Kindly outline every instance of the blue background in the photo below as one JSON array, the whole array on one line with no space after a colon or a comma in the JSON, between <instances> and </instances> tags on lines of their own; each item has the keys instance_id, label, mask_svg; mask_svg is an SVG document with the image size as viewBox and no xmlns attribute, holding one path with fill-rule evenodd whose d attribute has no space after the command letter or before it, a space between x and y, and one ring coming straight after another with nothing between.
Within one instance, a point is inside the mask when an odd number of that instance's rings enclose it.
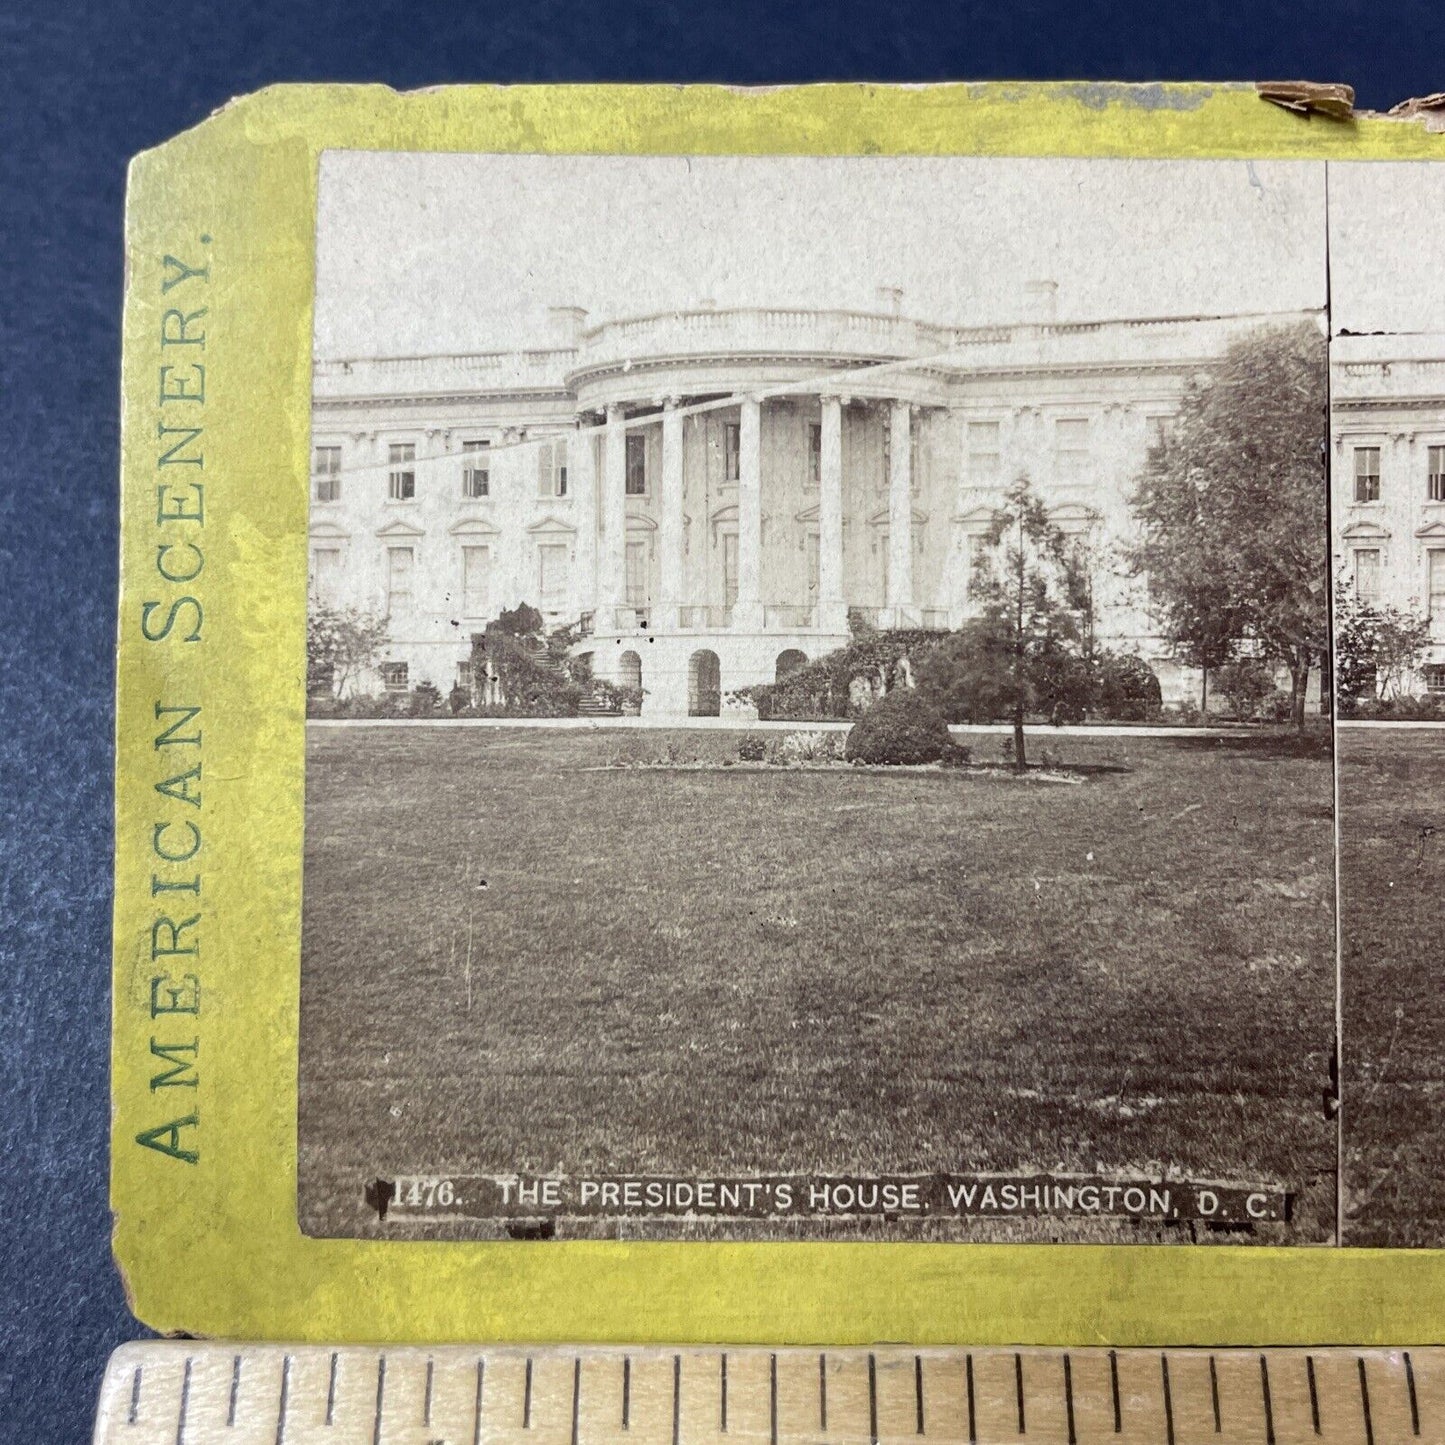
<instances>
[{"instance_id":1,"label":"blue background","mask_svg":"<svg viewBox=\"0 0 1445 1445\"><path fill-rule=\"evenodd\" d=\"M0 1421L0 1440L86 1441L96 1388L109 1349L137 1333L109 1256L106 1164L112 691L116 534L117 404L124 170L128 157L195 123L230 97L279 80L382 81L400 88L461 81L725 80L760 84L821 79L1245 79L1300 76L1355 84L1361 106L1376 108L1445 87L1445 18L1438 3L1115 3L1043 0L954 0L790 6L775 0L702 6L680 3L302 4L122 0L108 5L10 4L0 16L4 118L0 205L0 610L0 1083Z\"/></svg>"}]
</instances>

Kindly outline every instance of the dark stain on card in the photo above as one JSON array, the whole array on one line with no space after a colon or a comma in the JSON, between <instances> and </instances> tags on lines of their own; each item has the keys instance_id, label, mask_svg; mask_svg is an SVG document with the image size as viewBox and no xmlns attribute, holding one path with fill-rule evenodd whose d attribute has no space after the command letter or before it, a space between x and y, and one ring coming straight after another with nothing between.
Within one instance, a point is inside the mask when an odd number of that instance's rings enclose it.
<instances>
[{"instance_id":1,"label":"dark stain on card","mask_svg":"<svg viewBox=\"0 0 1445 1445\"><path fill-rule=\"evenodd\" d=\"M376 1211L379 1221L385 1221L388 1209L395 1197L396 1190L393 1182L378 1178L365 1186L365 1199L368 1207Z\"/></svg>"}]
</instances>

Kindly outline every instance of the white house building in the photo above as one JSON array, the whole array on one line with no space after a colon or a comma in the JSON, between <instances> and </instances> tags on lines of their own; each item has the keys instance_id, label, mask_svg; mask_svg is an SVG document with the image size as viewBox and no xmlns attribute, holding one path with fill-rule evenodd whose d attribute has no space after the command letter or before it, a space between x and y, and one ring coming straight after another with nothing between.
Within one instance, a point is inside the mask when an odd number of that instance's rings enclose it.
<instances>
[{"instance_id":1,"label":"white house building","mask_svg":"<svg viewBox=\"0 0 1445 1445\"><path fill-rule=\"evenodd\" d=\"M1331 347L1332 510L1336 570L1364 601L1428 615L1432 640L1419 678L1411 680L1410 687L1445 694L1445 336L1391 334L1336 337Z\"/></svg>"},{"instance_id":2,"label":"white house building","mask_svg":"<svg viewBox=\"0 0 1445 1445\"><path fill-rule=\"evenodd\" d=\"M592 323L580 308L554 311L551 341L524 352L319 360L314 368L311 579L314 595L387 614L391 640L380 683L393 689L431 680L445 692L467 669L471 636L502 608L529 602L553 624L581 623L597 676L645 689L645 713L695 712L719 693L763 681L848 642L851 619L882 627L951 628L969 615L971 559L990 529L999 497L1019 472L1027 473L1064 529L1087 535L1099 562L1094 584L1101 641L1143 655L1159 676L1166 701L1195 695L1196 685L1153 633L1144 586L1118 555L1135 530L1127 500L1152 440L1168 427L1186 381L1244 331L1297 316L1059 324L1048 319L1052 287L1036 288L1045 313L1032 324L966 329L904 316L893 292L879 311L701 308Z\"/></svg>"}]
</instances>

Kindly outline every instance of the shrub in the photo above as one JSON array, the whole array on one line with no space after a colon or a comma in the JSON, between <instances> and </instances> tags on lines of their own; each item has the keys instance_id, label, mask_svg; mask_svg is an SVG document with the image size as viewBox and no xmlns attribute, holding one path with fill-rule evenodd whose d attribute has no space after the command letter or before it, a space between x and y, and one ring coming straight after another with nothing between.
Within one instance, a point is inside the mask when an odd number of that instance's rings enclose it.
<instances>
[{"instance_id":1,"label":"shrub","mask_svg":"<svg viewBox=\"0 0 1445 1445\"><path fill-rule=\"evenodd\" d=\"M944 750L940 760L943 766L947 768L961 768L966 767L971 763L972 757L971 749L950 739L950 746Z\"/></svg>"},{"instance_id":2,"label":"shrub","mask_svg":"<svg viewBox=\"0 0 1445 1445\"><path fill-rule=\"evenodd\" d=\"M439 690L431 681L422 681L413 688L407 697L406 712L409 717L422 718L432 716L439 708L442 702Z\"/></svg>"},{"instance_id":3,"label":"shrub","mask_svg":"<svg viewBox=\"0 0 1445 1445\"><path fill-rule=\"evenodd\" d=\"M764 760L766 753L766 741L762 736L755 734L749 734L740 739L738 745L738 756L741 761L759 762Z\"/></svg>"},{"instance_id":4,"label":"shrub","mask_svg":"<svg viewBox=\"0 0 1445 1445\"><path fill-rule=\"evenodd\" d=\"M844 755L850 761L877 764L900 765L921 764L939 761L952 742L945 719L937 707L913 689L899 689L884 696L849 730Z\"/></svg>"},{"instance_id":5,"label":"shrub","mask_svg":"<svg viewBox=\"0 0 1445 1445\"><path fill-rule=\"evenodd\" d=\"M859 715L867 702L855 702L855 695L890 692L909 683L945 635L936 632L912 629L860 632L849 645L807 663L777 683L757 685L750 690L760 718L802 721L841 719Z\"/></svg>"},{"instance_id":6,"label":"shrub","mask_svg":"<svg viewBox=\"0 0 1445 1445\"><path fill-rule=\"evenodd\" d=\"M1133 654L1104 651L1097 658L1095 680L1095 706L1100 716L1113 721L1143 721L1159 710L1162 704L1161 688L1156 675L1143 659Z\"/></svg>"},{"instance_id":7,"label":"shrub","mask_svg":"<svg viewBox=\"0 0 1445 1445\"><path fill-rule=\"evenodd\" d=\"M995 621L982 617L969 622L944 638L921 660L917 673L917 690L941 712L946 721L958 723L988 723L1008 715L1012 693L1011 669Z\"/></svg>"},{"instance_id":8,"label":"shrub","mask_svg":"<svg viewBox=\"0 0 1445 1445\"><path fill-rule=\"evenodd\" d=\"M1274 669L1258 658L1243 658L1226 664L1217 671L1216 687L1226 698L1235 717L1241 720L1253 718L1263 702L1275 691Z\"/></svg>"},{"instance_id":9,"label":"shrub","mask_svg":"<svg viewBox=\"0 0 1445 1445\"><path fill-rule=\"evenodd\" d=\"M839 756L840 734L821 730L791 732L783 738L780 750L780 760L784 763L796 763L816 761L836 761Z\"/></svg>"},{"instance_id":10,"label":"shrub","mask_svg":"<svg viewBox=\"0 0 1445 1445\"><path fill-rule=\"evenodd\" d=\"M1099 671L1085 658L1057 647L1041 651L1032 661L1030 672L1031 690L1035 709L1056 726L1082 723L1089 712L1095 707L1099 692Z\"/></svg>"}]
</instances>

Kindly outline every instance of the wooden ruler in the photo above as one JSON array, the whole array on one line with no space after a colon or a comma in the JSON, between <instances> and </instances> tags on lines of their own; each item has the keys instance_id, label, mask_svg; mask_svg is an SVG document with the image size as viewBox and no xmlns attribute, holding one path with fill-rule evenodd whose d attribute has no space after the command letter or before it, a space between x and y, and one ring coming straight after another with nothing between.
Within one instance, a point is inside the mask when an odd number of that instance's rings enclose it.
<instances>
[{"instance_id":1,"label":"wooden ruler","mask_svg":"<svg viewBox=\"0 0 1445 1445\"><path fill-rule=\"evenodd\" d=\"M1192 1442L1335 1445L1445 1442L1445 1349L1171 1349L847 1348L397 1347L342 1347L162 1342L122 1346L107 1368L94 1438L97 1445L534 1445L792 1445L926 1445L931 1442L1085 1445L1188 1445Z\"/></svg>"}]
</instances>

